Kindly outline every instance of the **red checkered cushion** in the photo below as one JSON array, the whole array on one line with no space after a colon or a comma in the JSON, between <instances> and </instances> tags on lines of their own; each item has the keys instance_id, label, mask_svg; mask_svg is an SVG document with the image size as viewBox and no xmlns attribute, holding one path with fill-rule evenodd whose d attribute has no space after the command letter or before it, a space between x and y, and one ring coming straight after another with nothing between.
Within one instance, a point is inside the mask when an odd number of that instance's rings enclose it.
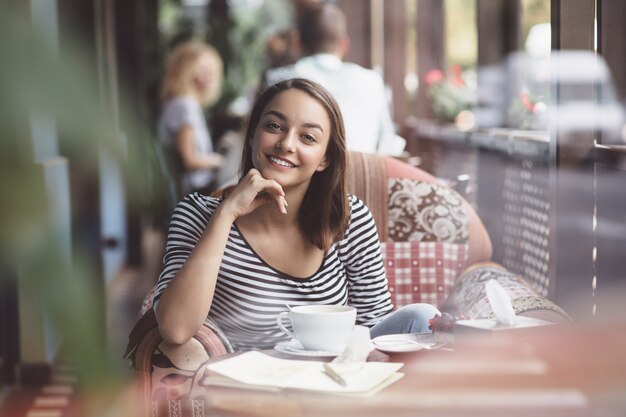
<instances>
[{"instance_id":1,"label":"red checkered cushion","mask_svg":"<svg viewBox=\"0 0 626 417\"><path fill-rule=\"evenodd\" d=\"M408 304L424 302L441 307L449 293L451 288L462 271L467 258L467 244L463 243L433 242L412 241L408 242L388 242L381 242L382 256L386 270L392 301L396 309Z\"/></svg>"}]
</instances>

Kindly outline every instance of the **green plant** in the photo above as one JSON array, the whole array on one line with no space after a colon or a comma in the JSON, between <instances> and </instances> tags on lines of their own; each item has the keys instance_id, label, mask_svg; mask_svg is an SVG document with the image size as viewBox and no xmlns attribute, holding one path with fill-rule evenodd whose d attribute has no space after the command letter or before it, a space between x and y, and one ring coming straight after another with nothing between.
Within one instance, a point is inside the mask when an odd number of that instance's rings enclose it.
<instances>
[{"instance_id":1,"label":"green plant","mask_svg":"<svg viewBox=\"0 0 626 417\"><path fill-rule=\"evenodd\" d=\"M460 66L456 65L451 67L450 75L444 74L441 70L437 69L430 70L425 76L425 80L428 90L428 95L431 100L431 106L433 113L438 120L445 122L454 122L456 117L461 111L471 109L475 104L475 90L468 85L465 75Z\"/></svg>"}]
</instances>

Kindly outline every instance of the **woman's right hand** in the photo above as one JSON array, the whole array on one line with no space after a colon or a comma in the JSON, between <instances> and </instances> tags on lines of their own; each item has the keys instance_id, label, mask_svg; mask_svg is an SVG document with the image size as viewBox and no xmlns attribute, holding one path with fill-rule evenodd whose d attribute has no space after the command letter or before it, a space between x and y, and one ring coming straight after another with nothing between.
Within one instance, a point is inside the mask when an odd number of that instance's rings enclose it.
<instances>
[{"instance_id":1,"label":"woman's right hand","mask_svg":"<svg viewBox=\"0 0 626 417\"><path fill-rule=\"evenodd\" d=\"M262 177L259 171L253 168L246 174L235 188L228 195L221 207L228 211L235 219L239 217L250 213L260 206L273 202L281 213L287 213L286 209L288 205L285 198L285 194L280 184L273 180L268 180Z\"/></svg>"}]
</instances>

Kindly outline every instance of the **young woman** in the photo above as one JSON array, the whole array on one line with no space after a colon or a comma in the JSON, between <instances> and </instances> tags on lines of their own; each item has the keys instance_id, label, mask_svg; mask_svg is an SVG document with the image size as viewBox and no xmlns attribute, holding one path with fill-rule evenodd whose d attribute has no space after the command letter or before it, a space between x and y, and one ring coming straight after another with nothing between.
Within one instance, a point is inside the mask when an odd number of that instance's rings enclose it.
<instances>
[{"instance_id":1,"label":"young woman","mask_svg":"<svg viewBox=\"0 0 626 417\"><path fill-rule=\"evenodd\" d=\"M203 109L216 102L220 94L223 66L221 58L214 48L199 42L187 42L176 47L169 57L162 87L163 106L158 128L160 137L175 162L175 174L180 177L180 191L183 195L195 191L210 193L216 170L223 165L223 156L214 152L211 136L207 126Z\"/></svg>"},{"instance_id":2,"label":"young woman","mask_svg":"<svg viewBox=\"0 0 626 417\"><path fill-rule=\"evenodd\" d=\"M439 311L428 303L408 306L393 313L375 225L370 212L358 198L347 194L347 156L343 121L337 104L327 91L317 84L303 79L290 79L271 86L261 94L252 111L247 129L239 183L226 197L214 198L196 194L189 195L178 205L172 217L164 262L155 297L155 311L162 338L172 344L183 344L195 334L208 314L216 321L237 350L270 348L286 337L276 325L276 316L289 305L312 304L347 304L357 308L357 323L371 327L371 335L428 331L428 320Z\"/></svg>"}]
</instances>

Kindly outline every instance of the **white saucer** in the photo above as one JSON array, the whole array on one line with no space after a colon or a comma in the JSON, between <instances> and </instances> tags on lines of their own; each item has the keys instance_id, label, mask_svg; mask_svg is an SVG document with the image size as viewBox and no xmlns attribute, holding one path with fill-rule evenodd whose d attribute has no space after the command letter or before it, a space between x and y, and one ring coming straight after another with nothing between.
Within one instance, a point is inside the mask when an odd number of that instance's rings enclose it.
<instances>
[{"instance_id":1,"label":"white saucer","mask_svg":"<svg viewBox=\"0 0 626 417\"><path fill-rule=\"evenodd\" d=\"M298 340L293 339L290 341L279 342L274 348L278 352L290 354L299 356L316 357L333 357L337 356L342 352L338 351L318 351L308 350L303 347Z\"/></svg>"},{"instance_id":2,"label":"white saucer","mask_svg":"<svg viewBox=\"0 0 626 417\"><path fill-rule=\"evenodd\" d=\"M408 352L419 351L428 347L419 342L415 334L391 334L377 337L371 340L377 350L384 352Z\"/></svg>"}]
</instances>

